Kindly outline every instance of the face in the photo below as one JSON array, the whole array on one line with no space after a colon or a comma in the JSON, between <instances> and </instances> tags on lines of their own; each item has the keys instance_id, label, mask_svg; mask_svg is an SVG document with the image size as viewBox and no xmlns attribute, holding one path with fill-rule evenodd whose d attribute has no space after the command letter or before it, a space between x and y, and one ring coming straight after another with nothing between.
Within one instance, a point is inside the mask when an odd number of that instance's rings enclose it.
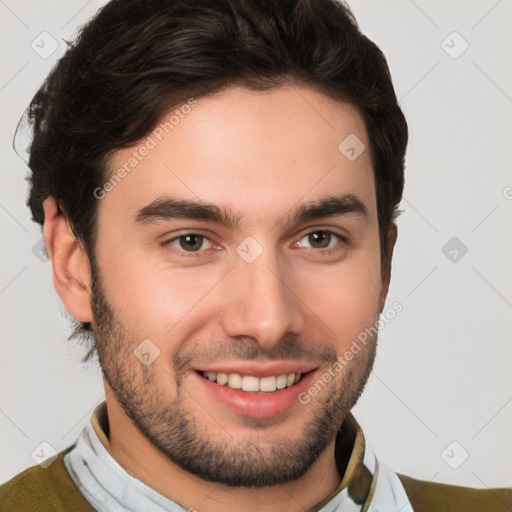
<instances>
[{"instance_id":1,"label":"face","mask_svg":"<svg viewBox=\"0 0 512 512\"><path fill-rule=\"evenodd\" d=\"M98 234L93 275L93 323L100 362L112 394L141 432L172 462L203 479L235 486L266 486L293 480L304 474L330 443L363 389L373 364L376 339L372 339L344 365L336 363L362 331L375 325L387 288L381 273L375 186L369 150L350 160L338 147L352 133L369 149L369 143L362 118L355 109L307 88L283 87L262 93L235 87L189 104L163 130L162 125L138 146L118 151L109 165L113 173L124 166L131 170L112 184L99 202Z\"/></svg>"}]
</instances>

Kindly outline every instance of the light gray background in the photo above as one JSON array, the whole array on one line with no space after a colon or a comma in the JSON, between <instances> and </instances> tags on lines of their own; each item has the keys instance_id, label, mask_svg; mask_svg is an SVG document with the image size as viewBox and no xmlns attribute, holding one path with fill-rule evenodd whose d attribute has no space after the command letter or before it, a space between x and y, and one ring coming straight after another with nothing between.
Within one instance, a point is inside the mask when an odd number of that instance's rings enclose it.
<instances>
[{"instance_id":1,"label":"light gray background","mask_svg":"<svg viewBox=\"0 0 512 512\"><path fill-rule=\"evenodd\" d=\"M398 96L410 127L405 191L388 306L399 300L404 309L382 332L375 370L355 413L376 453L392 468L422 479L481 487L510 485L512 478L512 353L511 334L512 282L511 278L512 140L512 0L484 1L369 0L350 3L364 32L381 46L387 56ZM11 148L13 132L18 119L49 70L65 50L65 40L98 9L100 2L80 0L27 1L0 0L0 33L2 48L0 81L2 166L0 197L1 246L0 287L1 326L0 405L1 447L0 482L35 463L30 454L45 440L58 451L72 444L104 393L97 368L80 364L81 351L65 340L70 332L61 303L53 289L50 263L40 261L31 250L41 239L40 227L31 222L27 206L26 166ZM441 249L454 236L468 247L468 253L452 262ZM30 47L32 42L49 50L50 40L40 33L46 32L59 43L56 52L44 59ZM455 59L465 43L454 30L470 45L467 50Z\"/></svg>"}]
</instances>

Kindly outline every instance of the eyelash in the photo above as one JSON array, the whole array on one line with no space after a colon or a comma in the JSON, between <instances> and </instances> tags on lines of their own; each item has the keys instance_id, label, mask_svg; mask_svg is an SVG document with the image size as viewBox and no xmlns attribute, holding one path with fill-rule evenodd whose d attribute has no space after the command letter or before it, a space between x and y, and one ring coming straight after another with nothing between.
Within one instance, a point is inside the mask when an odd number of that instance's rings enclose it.
<instances>
[{"instance_id":1,"label":"eyelash","mask_svg":"<svg viewBox=\"0 0 512 512\"><path fill-rule=\"evenodd\" d=\"M340 251L347 242L347 239L338 233L328 229L321 229L315 228L301 234L299 240L299 241L308 236L314 233L318 233L320 232L333 235L339 239L339 243L332 247L322 249L306 248L310 253L312 251L316 253L325 256L331 255ZM180 238L192 235L201 237L213 243L207 236L199 232L186 232L174 237L173 238L163 242L162 245L167 248L174 242L180 239ZM176 250L180 258L194 258L201 257L204 251L192 251L192 252L176 249ZM174 253L174 248L170 250Z\"/></svg>"},{"instance_id":2,"label":"eyelash","mask_svg":"<svg viewBox=\"0 0 512 512\"><path fill-rule=\"evenodd\" d=\"M171 247L172 242L176 241L184 237L193 235L194 236L199 236L213 243L207 236L199 232L185 232L168 240L163 242L162 245L167 248ZM180 249L172 248L169 252L177 253L179 257L184 258L194 258L201 257L204 251L198 251L188 252Z\"/></svg>"},{"instance_id":3,"label":"eyelash","mask_svg":"<svg viewBox=\"0 0 512 512\"><path fill-rule=\"evenodd\" d=\"M299 241L310 235L314 233L324 233L338 238L339 242L336 244L334 246L322 249L308 248L304 248L309 252L313 252L319 254L323 256L328 256L337 253L343 249L347 242L347 239L338 233L334 231L327 229L321 229L315 228L309 230L305 232L300 235Z\"/></svg>"}]
</instances>

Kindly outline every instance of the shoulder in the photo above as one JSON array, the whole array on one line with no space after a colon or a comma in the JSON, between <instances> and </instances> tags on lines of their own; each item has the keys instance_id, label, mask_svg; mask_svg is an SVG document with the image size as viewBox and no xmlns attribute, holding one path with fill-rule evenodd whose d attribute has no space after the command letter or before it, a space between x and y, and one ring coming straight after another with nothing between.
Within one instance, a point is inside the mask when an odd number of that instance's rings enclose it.
<instances>
[{"instance_id":1,"label":"shoulder","mask_svg":"<svg viewBox=\"0 0 512 512\"><path fill-rule=\"evenodd\" d=\"M58 454L58 458L45 469L37 465L29 468L14 477L0 487L0 512L32 512L36 510L40 512L68 512L72 510L78 512L94 512L93 508L80 492L70 477L65 467L63 458L70 448Z\"/></svg>"},{"instance_id":2,"label":"shoulder","mask_svg":"<svg viewBox=\"0 0 512 512\"><path fill-rule=\"evenodd\" d=\"M512 508L512 488L500 488L478 489L418 480L404 475L397 474L403 485L410 502L415 512L459 512L510 512Z\"/></svg>"}]
</instances>

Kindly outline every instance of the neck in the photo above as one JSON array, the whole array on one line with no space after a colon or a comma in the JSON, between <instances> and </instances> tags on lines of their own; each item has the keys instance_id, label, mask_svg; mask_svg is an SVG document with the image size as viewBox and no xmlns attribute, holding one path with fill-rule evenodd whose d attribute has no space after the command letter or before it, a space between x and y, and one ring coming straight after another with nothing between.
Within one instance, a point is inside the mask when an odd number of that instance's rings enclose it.
<instances>
[{"instance_id":1,"label":"neck","mask_svg":"<svg viewBox=\"0 0 512 512\"><path fill-rule=\"evenodd\" d=\"M118 463L130 474L164 496L190 510L201 512L230 512L242 509L248 512L265 510L271 512L286 510L292 512L306 510L321 501L336 489L342 479L337 469L334 453L335 439L331 442L307 472L297 480L274 486L261 488L232 487L203 480L177 466L154 447L150 441L136 428L114 398L107 393L108 418L110 427L109 440L112 454Z\"/></svg>"}]
</instances>

